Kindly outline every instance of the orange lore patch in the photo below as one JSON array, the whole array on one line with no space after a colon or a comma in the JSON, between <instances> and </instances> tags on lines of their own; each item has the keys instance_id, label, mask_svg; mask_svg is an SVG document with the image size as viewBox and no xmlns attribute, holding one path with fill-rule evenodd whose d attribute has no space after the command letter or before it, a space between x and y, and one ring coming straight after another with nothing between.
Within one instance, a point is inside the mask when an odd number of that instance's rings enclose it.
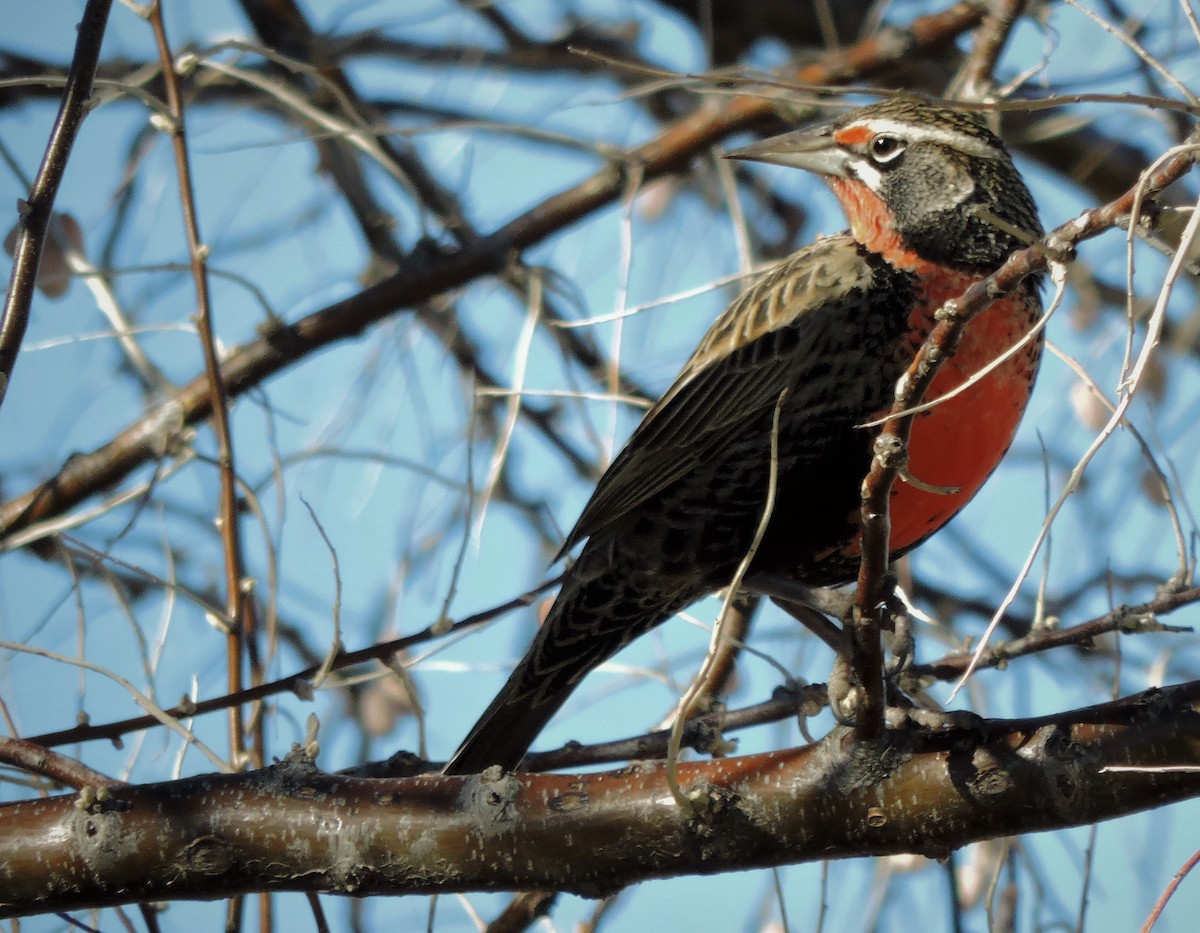
<instances>
[{"instance_id":1,"label":"orange lore patch","mask_svg":"<svg viewBox=\"0 0 1200 933\"><path fill-rule=\"evenodd\" d=\"M833 140L839 145L848 146L866 143L872 139L875 133L866 126L852 126L834 133Z\"/></svg>"}]
</instances>

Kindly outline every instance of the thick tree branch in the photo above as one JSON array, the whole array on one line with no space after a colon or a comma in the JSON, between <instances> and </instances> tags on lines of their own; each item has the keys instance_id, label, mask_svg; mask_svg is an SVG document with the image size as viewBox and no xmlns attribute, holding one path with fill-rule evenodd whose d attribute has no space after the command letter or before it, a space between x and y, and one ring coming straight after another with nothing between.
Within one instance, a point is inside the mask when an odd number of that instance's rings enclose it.
<instances>
[{"instance_id":1,"label":"thick tree branch","mask_svg":"<svg viewBox=\"0 0 1200 933\"><path fill-rule=\"evenodd\" d=\"M694 816L671 803L659 764L588 775L504 775L497 768L470 778L430 776L397 780L352 779L321 773L299 753L277 766L249 774L213 776L12 804L0 810L0 917L165 898L211 898L249 890L326 891L356 895L548 888L598 896L649 878L750 868L830 858L912 852L941 857L970 841L1090 823L1200 795L1200 681L1103 705L1039 719L989 722L969 730L891 732L883 743L859 743L843 728L806 748L684 765L680 779L704 790L700 815Z\"/></svg>"}]
</instances>

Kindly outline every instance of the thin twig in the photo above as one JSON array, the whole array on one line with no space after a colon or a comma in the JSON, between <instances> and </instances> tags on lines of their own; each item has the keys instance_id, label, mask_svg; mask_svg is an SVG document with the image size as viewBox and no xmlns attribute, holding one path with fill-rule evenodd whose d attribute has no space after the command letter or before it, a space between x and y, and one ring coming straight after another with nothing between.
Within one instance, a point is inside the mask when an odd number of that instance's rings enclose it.
<instances>
[{"instance_id":1,"label":"thin twig","mask_svg":"<svg viewBox=\"0 0 1200 933\"><path fill-rule=\"evenodd\" d=\"M108 668L78 658L68 657L59 653L14 642L0 641L0 649L41 657L59 663L71 665L100 674L112 680L125 689L139 706L146 710L152 723L164 725L177 733L187 742L201 751L219 771L228 772L235 770L180 723L176 712L163 710L129 681ZM37 736L26 740L37 744L48 745Z\"/></svg>"},{"instance_id":2,"label":"thin twig","mask_svg":"<svg viewBox=\"0 0 1200 933\"><path fill-rule=\"evenodd\" d=\"M235 621L228 634L227 675L230 693L243 690L243 666L247 643L257 637L256 613L253 599L248 598L243 583L246 578L240 534L239 514L233 442L229 422L228 397L216 348L207 270L208 249L200 234L186 138L184 110L175 65L166 34L160 0L153 0L145 12L154 34L161 65L167 102L171 117L170 134L176 162L180 199L197 302L196 322L204 355L207 387L214 433L217 441L220 488L218 520L223 542L227 617ZM245 754L244 727L239 709L231 709L229 714L231 757L237 763ZM256 766L262 766L265 748L260 725L256 732Z\"/></svg>"},{"instance_id":3,"label":"thin twig","mask_svg":"<svg viewBox=\"0 0 1200 933\"><path fill-rule=\"evenodd\" d=\"M1191 632L1190 628L1167 626L1157 620L1157 616L1200 601L1200 588L1191 587L1161 593L1146 602L1135 606L1120 606L1103 615L1077 625L1063 628L1043 628L1006 643L994 645L984 653L951 655L927 664L916 665L908 672L918 678L930 677L941 680L960 678L970 665L976 670L1004 665L1012 659L1064 646L1089 646L1100 636L1114 632L1126 633L1164 631L1177 632Z\"/></svg>"},{"instance_id":4,"label":"thin twig","mask_svg":"<svg viewBox=\"0 0 1200 933\"><path fill-rule=\"evenodd\" d=\"M335 587L335 595L332 608L333 636L325 659L312 679L311 685L314 690L319 689L333 668L339 655L343 652L341 633L342 581L337 551L310 503L301 495L300 500L307 510L312 521L329 552Z\"/></svg>"},{"instance_id":5,"label":"thin twig","mask_svg":"<svg viewBox=\"0 0 1200 933\"><path fill-rule=\"evenodd\" d=\"M1028 0L991 0L987 14L974 34L972 48L947 92L947 96L968 101L981 101L989 97L995 82L994 70L1015 25L1027 5Z\"/></svg>"},{"instance_id":6,"label":"thin twig","mask_svg":"<svg viewBox=\"0 0 1200 933\"><path fill-rule=\"evenodd\" d=\"M1170 899L1180 884L1200 862L1200 850L1196 850L1174 876L1155 904L1143 925L1139 930L1139 933L1150 933Z\"/></svg>"},{"instance_id":7,"label":"thin twig","mask_svg":"<svg viewBox=\"0 0 1200 933\"><path fill-rule=\"evenodd\" d=\"M440 636L479 626L513 610L529 606L543 593L561 583L560 575L500 605L464 618L445 631L436 623L417 633L339 655L333 669L339 670L369 661L378 660ZM302 694L311 693L311 680L321 668L321 663L316 663L303 670L272 682L248 688L237 694L227 694L207 700L188 704L186 709L175 707L165 712L172 717L190 717L237 707L271 696L291 692ZM96 725L92 724L76 726L66 730L29 737L30 741L49 747L99 739L115 740L128 733L151 727L160 721L157 717L145 716Z\"/></svg>"},{"instance_id":8,"label":"thin twig","mask_svg":"<svg viewBox=\"0 0 1200 933\"><path fill-rule=\"evenodd\" d=\"M13 265L3 310L0 314L0 405L6 394L27 327L42 252L44 248L58 189L81 124L89 109L100 49L106 28L112 0L88 0L78 28L75 50L60 106L43 159L28 198L21 206L21 226L14 252Z\"/></svg>"}]
</instances>

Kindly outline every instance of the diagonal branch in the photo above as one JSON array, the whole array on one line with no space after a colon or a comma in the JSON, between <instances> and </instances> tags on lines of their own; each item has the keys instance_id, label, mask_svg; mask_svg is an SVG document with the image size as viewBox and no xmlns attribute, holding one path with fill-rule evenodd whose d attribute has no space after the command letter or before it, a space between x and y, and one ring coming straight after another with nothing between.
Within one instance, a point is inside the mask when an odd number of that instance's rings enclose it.
<instances>
[{"instance_id":1,"label":"diagonal branch","mask_svg":"<svg viewBox=\"0 0 1200 933\"><path fill-rule=\"evenodd\" d=\"M3 309L0 313L0 405L7 391L28 323L31 304L35 290L38 270L59 186L62 180L70 153L89 106L102 42L111 6L111 0L89 0L78 28L76 46L56 121L32 190L23 205L20 233L15 247L13 267Z\"/></svg>"}]
</instances>

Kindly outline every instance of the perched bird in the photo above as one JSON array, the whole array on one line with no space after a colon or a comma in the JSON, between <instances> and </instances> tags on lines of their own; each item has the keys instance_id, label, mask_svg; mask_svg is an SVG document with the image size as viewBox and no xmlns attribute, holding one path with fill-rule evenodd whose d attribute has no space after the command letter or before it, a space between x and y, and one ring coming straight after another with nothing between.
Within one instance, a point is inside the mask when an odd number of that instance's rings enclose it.
<instances>
[{"instance_id":1,"label":"perched bird","mask_svg":"<svg viewBox=\"0 0 1200 933\"><path fill-rule=\"evenodd\" d=\"M819 240L779 264L734 302L710 329L671 387L645 418L602 478L562 549L587 541L528 652L445 768L448 774L475 773L495 763L512 770L582 677L631 641L698 599L729 584L762 521L771 474L773 425L777 416L776 500L750 572L813 586L841 585L856 578L860 555L860 491L879 429L861 426L889 411L896 383L935 324L936 309L1000 266L1010 253L1043 234L1035 204L1002 142L971 115L908 98L862 106L818 127L802 129L729 153L733 157L807 169L824 177L849 217L850 231ZM903 554L943 526L974 496L1009 447L1032 389L1042 349L1040 333L978 382L915 418L909 445L909 482L896 482L891 499L890 553ZM997 300L970 323L956 352L941 368L926 398L934 399L964 382L1030 334L1041 313L1037 281L1027 280L1015 293Z\"/></svg>"}]
</instances>

